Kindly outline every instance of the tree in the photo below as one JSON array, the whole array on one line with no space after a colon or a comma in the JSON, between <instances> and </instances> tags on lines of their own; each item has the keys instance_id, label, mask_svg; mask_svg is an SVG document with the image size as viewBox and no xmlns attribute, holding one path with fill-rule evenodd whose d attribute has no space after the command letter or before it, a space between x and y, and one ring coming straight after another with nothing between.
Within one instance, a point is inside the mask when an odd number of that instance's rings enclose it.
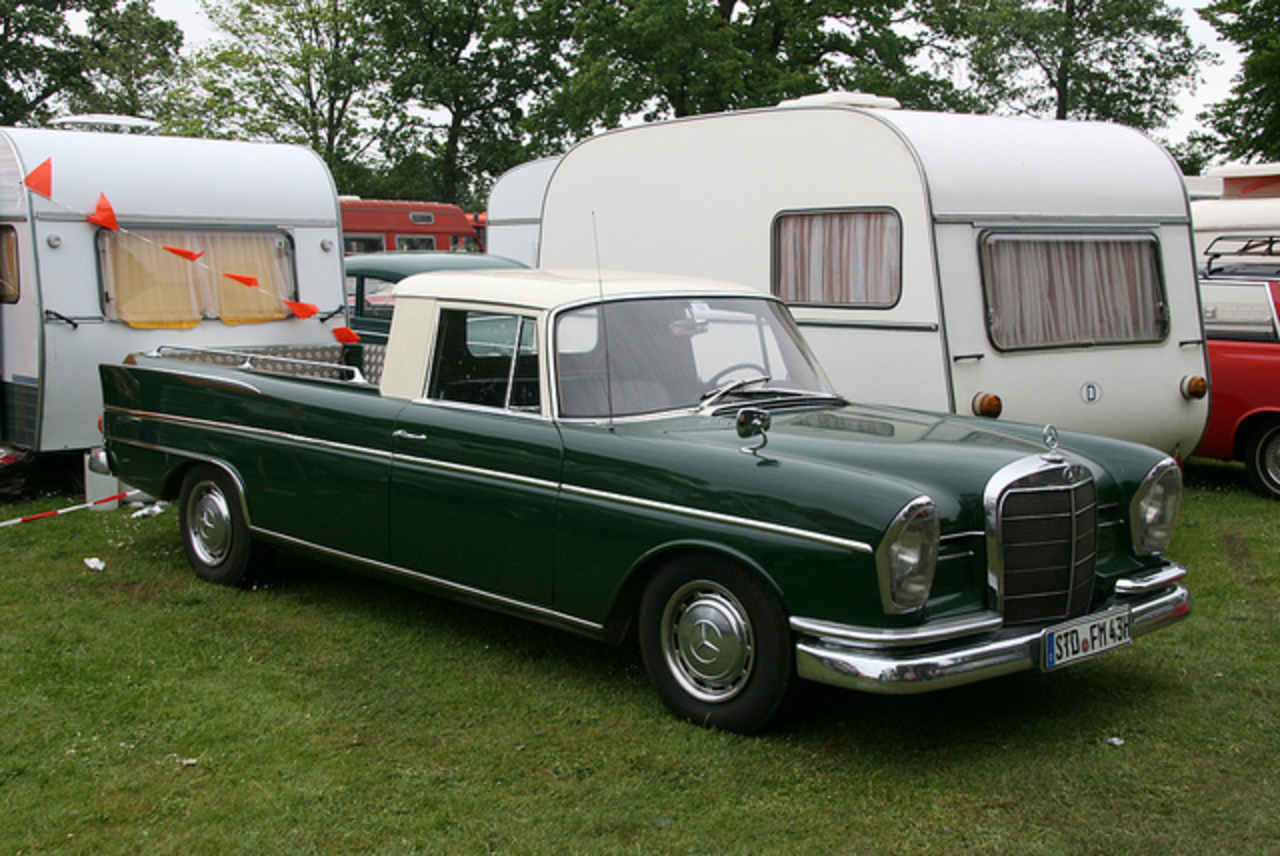
<instances>
[{"instance_id":1,"label":"tree","mask_svg":"<svg viewBox=\"0 0 1280 856\"><path fill-rule=\"evenodd\" d=\"M341 187L347 177L362 174L362 166L386 125L400 122L391 111L375 28L358 3L347 0L201 0L206 14L214 25L229 37L204 48L193 60L193 85L172 94L167 129L200 136L271 140L308 145L325 160Z\"/></svg>"},{"instance_id":2,"label":"tree","mask_svg":"<svg viewBox=\"0 0 1280 856\"><path fill-rule=\"evenodd\" d=\"M1219 152L1229 158L1280 160L1280 26L1280 0L1216 0L1200 11L1201 16L1212 25L1223 38L1237 45L1244 54L1241 70L1233 82L1232 95L1226 100L1210 108L1202 117L1220 137Z\"/></svg>"},{"instance_id":3,"label":"tree","mask_svg":"<svg viewBox=\"0 0 1280 856\"><path fill-rule=\"evenodd\" d=\"M109 0L38 0L34 2L0 0L0 124L11 125L38 123L52 113L58 99L68 88L85 86L87 36L73 32L68 22L68 14L80 12L97 12L115 5Z\"/></svg>"},{"instance_id":4,"label":"tree","mask_svg":"<svg viewBox=\"0 0 1280 856\"><path fill-rule=\"evenodd\" d=\"M86 65L85 86L71 93L69 103L72 111L111 113L153 118L163 110L164 98L179 69L179 54L183 41L182 31L174 21L159 18L154 14L151 0L130 0L123 8L111 7L96 13L88 19L88 37L84 51Z\"/></svg>"},{"instance_id":5,"label":"tree","mask_svg":"<svg viewBox=\"0 0 1280 856\"><path fill-rule=\"evenodd\" d=\"M558 60L567 30L567 0L381 0L369 3L370 13L377 18L392 66L395 101L425 117L418 135L383 140L383 148L391 165L410 159L429 167L434 199L466 205L479 198L488 181L506 168L543 152L528 124L527 110L562 80L567 68Z\"/></svg>"},{"instance_id":6,"label":"tree","mask_svg":"<svg viewBox=\"0 0 1280 856\"><path fill-rule=\"evenodd\" d=\"M926 44L919 27L909 36L915 7L906 0L865 0L857 3L811 0L584 0L575 11L570 58L574 73L546 113L561 122L567 134L578 137L597 127L617 126L625 117L639 115L648 120L775 104L784 99L830 89L856 89L895 96L910 106L961 106L953 86L923 69L915 60Z\"/></svg>"},{"instance_id":7,"label":"tree","mask_svg":"<svg viewBox=\"0 0 1280 856\"><path fill-rule=\"evenodd\" d=\"M1057 118L1110 120L1148 131L1164 126L1176 111L1176 95L1197 83L1199 64L1212 60L1209 51L1193 43L1179 13L1160 0L964 0L939 0L925 18L954 39L976 96L990 109Z\"/></svg>"}]
</instances>

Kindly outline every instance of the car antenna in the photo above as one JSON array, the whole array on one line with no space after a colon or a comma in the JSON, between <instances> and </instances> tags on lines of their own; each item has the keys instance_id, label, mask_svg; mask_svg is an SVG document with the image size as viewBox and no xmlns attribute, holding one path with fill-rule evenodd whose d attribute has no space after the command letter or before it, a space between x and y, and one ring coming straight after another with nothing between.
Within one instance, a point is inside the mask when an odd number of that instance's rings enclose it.
<instances>
[{"instance_id":1,"label":"car antenna","mask_svg":"<svg viewBox=\"0 0 1280 856\"><path fill-rule=\"evenodd\" d=\"M593 235L597 272L597 280L599 299L599 310L601 341L604 351L606 398L609 431L614 432L614 424L611 373L611 363L606 318L603 281L600 254L600 249L596 219L596 213L593 209L591 215L592 219Z\"/></svg>"}]
</instances>

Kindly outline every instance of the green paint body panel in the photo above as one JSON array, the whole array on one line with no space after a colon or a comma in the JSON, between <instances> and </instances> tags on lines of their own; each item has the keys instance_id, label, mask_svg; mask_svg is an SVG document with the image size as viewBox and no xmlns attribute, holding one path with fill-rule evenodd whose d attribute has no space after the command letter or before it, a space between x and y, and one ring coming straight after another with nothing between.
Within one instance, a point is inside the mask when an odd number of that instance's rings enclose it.
<instances>
[{"instance_id":1,"label":"green paint body panel","mask_svg":"<svg viewBox=\"0 0 1280 856\"><path fill-rule=\"evenodd\" d=\"M107 449L116 472L127 482L160 497L176 496L184 468L197 460L221 464L238 479L251 525L257 535L305 547L373 572L387 573L604 636L629 619L636 582L660 559L680 551L711 551L734 557L769 581L791 616L868 627L898 627L987 609L983 489L1000 468L1045 452L1040 428L875 406L811 406L774 412L766 448L746 454L731 415L681 414L604 424L384 397L373 387L135 356L128 365L102 365ZM1126 522L1130 497L1163 454L1131 443L1063 433L1061 451L1094 473L1099 510L1098 588L1105 593L1110 579L1162 562L1133 554ZM895 515L920 495L937 503L943 534L942 558L927 607L911 616L885 615L873 552Z\"/></svg>"}]
</instances>

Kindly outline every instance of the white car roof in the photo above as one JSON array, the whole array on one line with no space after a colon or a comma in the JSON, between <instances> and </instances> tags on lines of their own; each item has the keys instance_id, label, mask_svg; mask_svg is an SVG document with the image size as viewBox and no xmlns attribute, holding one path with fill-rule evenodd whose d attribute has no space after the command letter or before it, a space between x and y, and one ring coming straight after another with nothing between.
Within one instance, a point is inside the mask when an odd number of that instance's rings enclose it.
<instances>
[{"instance_id":1,"label":"white car roof","mask_svg":"<svg viewBox=\"0 0 1280 856\"><path fill-rule=\"evenodd\" d=\"M530 270L494 270L461 273L448 271L414 275L401 281L395 288L397 298L423 298L464 302L517 305L537 310L549 311L561 306L603 297L613 299L623 297L673 295L737 296L760 299L768 296L741 285L699 278L623 272Z\"/></svg>"}]
</instances>

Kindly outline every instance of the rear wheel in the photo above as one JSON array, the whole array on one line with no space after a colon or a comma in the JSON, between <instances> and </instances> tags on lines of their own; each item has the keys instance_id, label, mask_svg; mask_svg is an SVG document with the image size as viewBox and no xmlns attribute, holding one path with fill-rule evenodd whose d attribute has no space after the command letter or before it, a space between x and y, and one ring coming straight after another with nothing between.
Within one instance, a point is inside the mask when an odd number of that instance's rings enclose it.
<instances>
[{"instance_id":1,"label":"rear wheel","mask_svg":"<svg viewBox=\"0 0 1280 856\"><path fill-rule=\"evenodd\" d=\"M1252 488L1262 496L1272 499L1280 499L1280 421L1272 421L1258 426L1250 433L1246 446L1245 461L1247 477Z\"/></svg>"},{"instance_id":2,"label":"rear wheel","mask_svg":"<svg viewBox=\"0 0 1280 856\"><path fill-rule=\"evenodd\" d=\"M211 582L227 585L237 585L245 580L252 553L251 537L242 508L240 493L231 477L222 469L208 465L200 465L189 471L183 480L179 503L179 522L184 551L190 565L198 576Z\"/></svg>"},{"instance_id":3,"label":"rear wheel","mask_svg":"<svg viewBox=\"0 0 1280 856\"><path fill-rule=\"evenodd\" d=\"M649 676L661 700L675 715L702 725L748 734L766 727L784 707L794 684L794 656L786 614L774 593L746 568L721 558L700 556L679 558L657 572L647 587L641 603L639 626L641 652Z\"/></svg>"}]
</instances>

